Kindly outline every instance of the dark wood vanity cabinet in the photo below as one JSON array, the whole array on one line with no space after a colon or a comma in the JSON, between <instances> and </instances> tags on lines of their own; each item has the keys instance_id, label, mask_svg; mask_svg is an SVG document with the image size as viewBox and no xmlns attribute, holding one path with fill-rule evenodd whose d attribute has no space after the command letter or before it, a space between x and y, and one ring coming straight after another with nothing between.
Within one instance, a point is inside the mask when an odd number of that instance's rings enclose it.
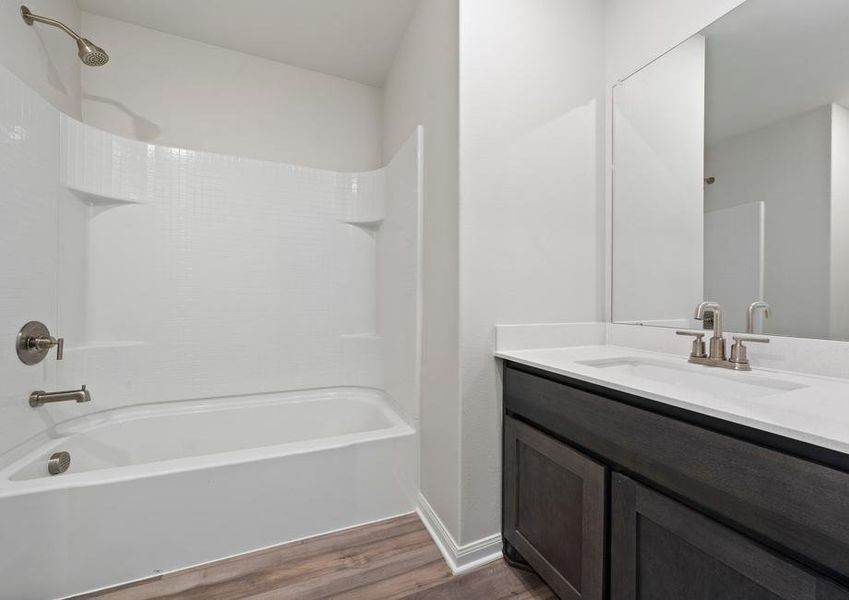
<instances>
[{"instance_id":1,"label":"dark wood vanity cabinet","mask_svg":"<svg viewBox=\"0 0 849 600\"><path fill-rule=\"evenodd\" d=\"M699 600L730 599L763 600L848 600L849 594L825 578L807 571L791 561L766 549L749 538L617 472L611 479L611 543L610 566L611 600L651 600L676 599Z\"/></svg>"},{"instance_id":2,"label":"dark wood vanity cabinet","mask_svg":"<svg viewBox=\"0 0 849 600\"><path fill-rule=\"evenodd\" d=\"M503 524L504 537L535 570L540 573L561 598L572 600L600 600L603 596L605 526L606 470L604 466L520 421L507 417L504 424L504 474L505 486Z\"/></svg>"},{"instance_id":3,"label":"dark wood vanity cabinet","mask_svg":"<svg viewBox=\"0 0 849 600\"><path fill-rule=\"evenodd\" d=\"M503 534L506 557L528 563L562 599L661 600L780 599L849 600L849 473L846 456L684 411L568 378L509 363L504 368Z\"/></svg>"}]
</instances>

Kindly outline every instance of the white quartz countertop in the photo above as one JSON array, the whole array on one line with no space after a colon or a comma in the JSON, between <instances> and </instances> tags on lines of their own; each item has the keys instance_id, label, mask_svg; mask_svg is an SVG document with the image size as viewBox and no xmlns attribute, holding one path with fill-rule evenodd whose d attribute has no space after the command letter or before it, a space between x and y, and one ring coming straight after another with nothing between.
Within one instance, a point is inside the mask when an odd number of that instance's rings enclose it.
<instances>
[{"instance_id":1,"label":"white quartz countertop","mask_svg":"<svg viewBox=\"0 0 849 600\"><path fill-rule=\"evenodd\" d=\"M754 367L753 372L740 372L691 364L683 357L610 344L570 347L495 352L499 358L645 398L680 408L849 454L849 380L794 373Z\"/></svg>"}]
</instances>

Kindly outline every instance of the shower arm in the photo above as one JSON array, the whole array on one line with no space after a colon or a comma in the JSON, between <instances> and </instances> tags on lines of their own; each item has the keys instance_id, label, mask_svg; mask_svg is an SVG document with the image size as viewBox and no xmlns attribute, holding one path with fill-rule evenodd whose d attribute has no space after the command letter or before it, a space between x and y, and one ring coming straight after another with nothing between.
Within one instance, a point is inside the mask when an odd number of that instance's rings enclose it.
<instances>
[{"instance_id":1,"label":"shower arm","mask_svg":"<svg viewBox=\"0 0 849 600\"><path fill-rule=\"evenodd\" d=\"M57 20L42 16L33 14L26 6L21 6L21 15L23 19L28 25L32 25L34 22L38 22L58 28L62 30L79 42L84 42L83 38L63 23Z\"/></svg>"}]
</instances>

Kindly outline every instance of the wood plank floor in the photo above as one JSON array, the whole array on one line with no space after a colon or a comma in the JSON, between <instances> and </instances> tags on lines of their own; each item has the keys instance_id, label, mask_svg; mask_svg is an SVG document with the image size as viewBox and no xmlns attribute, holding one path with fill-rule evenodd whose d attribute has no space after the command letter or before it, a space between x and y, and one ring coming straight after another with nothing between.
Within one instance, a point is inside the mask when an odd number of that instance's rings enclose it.
<instances>
[{"instance_id":1,"label":"wood plank floor","mask_svg":"<svg viewBox=\"0 0 849 600\"><path fill-rule=\"evenodd\" d=\"M315 600L329 598L351 600L406 599L410 600L487 599L554 599L554 594L534 574L511 568L501 560L454 578L417 515L409 515L374 524L309 539L193 568L96 593L78 596L78 600L96 598L102 600L196 599L213 600L247 599L262 600Z\"/></svg>"}]
</instances>

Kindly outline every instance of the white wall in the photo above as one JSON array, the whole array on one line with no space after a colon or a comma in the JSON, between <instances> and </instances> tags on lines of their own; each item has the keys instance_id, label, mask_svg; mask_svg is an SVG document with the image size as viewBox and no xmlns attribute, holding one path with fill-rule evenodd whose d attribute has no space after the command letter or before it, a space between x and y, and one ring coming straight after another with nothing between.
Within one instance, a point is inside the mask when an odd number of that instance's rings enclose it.
<instances>
[{"instance_id":1,"label":"white wall","mask_svg":"<svg viewBox=\"0 0 849 600\"><path fill-rule=\"evenodd\" d=\"M607 126L605 166L604 172L610 174L612 165L611 125L612 121L612 86L674 47L688 39L730 10L741 4L743 0L658 0L603 0L605 17L604 47L606 88L605 121ZM606 242L606 267L604 271L607 291L604 295L605 317L610 320L612 310L611 303L611 264L610 247L612 234L611 230L612 178L605 176Z\"/></svg>"},{"instance_id":2,"label":"white wall","mask_svg":"<svg viewBox=\"0 0 849 600\"><path fill-rule=\"evenodd\" d=\"M741 4L745 0L642 0L638 2L631 0L605 0L605 55L607 82L611 85L616 81L623 79L682 42L686 40L729 11Z\"/></svg>"},{"instance_id":3,"label":"white wall","mask_svg":"<svg viewBox=\"0 0 849 600\"><path fill-rule=\"evenodd\" d=\"M600 160L603 147L603 4L596 0L462 0L460 4L460 125L461 147L460 214L461 286L462 484L460 542L465 545L500 531L501 436L500 380L493 357L494 324L598 320L601 310L602 238Z\"/></svg>"},{"instance_id":4,"label":"white wall","mask_svg":"<svg viewBox=\"0 0 849 600\"><path fill-rule=\"evenodd\" d=\"M849 109L839 105L832 105L831 166L831 205L830 224L831 256L830 263L831 291L830 298L831 306L830 329L831 336L840 339L849 339L849 169L846 168L849 163Z\"/></svg>"},{"instance_id":5,"label":"white wall","mask_svg":"<svg viewBox=\"0 0 849 600\"><path fill-rule=\"evenodd\" d=\"M84 12L81 25L85 35L110 52L110 61L105 67L83 69L83 116L86 123L123 136L160 144L342 171L359 171L377 168L381 163L381 92L377 88L182 38Z\"/></svg>"},{"instance_id":6,"label":"white wall","mask_svg":"<svg viewBox=\"0 0 849 600\"><path fill-rule=\"evenodd\" d=\"M77 118L81 116L81 90L80 75L82 66L77 56L77 48L73 39L56 28L37 23L32 27L26 25L20 15L21 0L1 0L0 5L0 63L7 68L57 109ZM33 13L60 20L76 31L80 30L80 12L75 0L27 0L26 4Z\"/></svg>"},{"instance_id":7,"label":"white wall","mask_svg":"<svg viewBox=\"0 0 849 600\"><path fill-rule=\"evenodd\" d=\"M384 153L395 149L411 126L423 123L425 144L424 267L424 319L421 424L421 491L455 544L462 547L500 532L500 382L492 356L494 323L596 319L600 317L602 220L600 212L602 123L599 111L602 95L602 9L595 0L534 2L465 0L458 5L450 0L422 0L393 65L385 90ZM462 311L462 341L458 340L458 305ZM458 290L458 264L462 265L462 300ZM458 158L458 119L461 124L461 153ZM463 178L458 181L458 160Z\"/></svg>"},{"instance_id":8,"label":"white wall","mask_svg":"<svg viewBox=\"0 0 849 600\"><path fill-rule=\"evenodd\" d=\"M726 331L745 332L748 318L747 308L753 301L764 299L764 201L758 201L731 207L705 211L704 217L704 297L720 304L723 308L723 326ZM755 317L753 332L763 333L763 313L759 312ZM702 328L704 323L694 324L694 328Z\"/></svg>"},{"instance_id":9,"label":"white wall","mask_svg":"<svg viewBox=\"0 0 849 600\"><path fill-rule=\"evenodd\" d=\"M420 425L421 491L451 534L458 537L460 500L459 479L460 452L458 323L458 12L456 0L421 0L396 56L384 87L384 155L389 156L397 150L415 126L421 124L424 128L423 282L423 323Z\"/></svg>"},{"instance_id":10,"label":"white wall","mask_svg":"<svg viewBox=\"0 0 849 600\"><path fill-rule=\"evenodd\" d=\"M765 205L764 274L764 299L774 306L770 318L764 322L764 332L804 337L829 337L830 305L831 128L831 105L777 122L760 129L721 140L707 148L705 170L717 180L705 191L705 209L712 210L762 201ZM726 306L725 310L740 316L745 315L747 304Z\"/></svg>"},{"instance_id":11,"label":"white wall","mask_svg":"<svg viewBox=\"0 0 849 600\"><path fill-rule=\"evenodd\" d=\"M623 82L614 89L613 117L614 129L613 271L613 319L618 322L679 322L686 327L697 303L703 299L704 207L705 39L697 34Z\"/></svg>"}]
</instances>

